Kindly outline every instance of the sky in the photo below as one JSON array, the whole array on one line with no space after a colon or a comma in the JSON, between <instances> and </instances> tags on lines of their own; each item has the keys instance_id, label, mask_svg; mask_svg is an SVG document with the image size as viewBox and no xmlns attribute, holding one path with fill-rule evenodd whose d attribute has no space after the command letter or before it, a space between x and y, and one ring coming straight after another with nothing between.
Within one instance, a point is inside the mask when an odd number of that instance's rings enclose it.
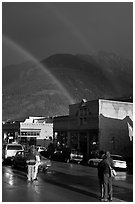
<instances>
[{"instance_id":1,"label":"sky","mask_svg":"<svg viewBox=\"0 0 135 204\"><path fill-rule=\"evenodd\" d=\"M54 54L62 53L77 54L86 54L91 55L96 54L100 51L112 52L122 57L132 60L133 54L133 2L2 2L2 62L3 66L19 63L28 60L28 53L38 60L42 60Z\"/></svg>"}]
</instances>

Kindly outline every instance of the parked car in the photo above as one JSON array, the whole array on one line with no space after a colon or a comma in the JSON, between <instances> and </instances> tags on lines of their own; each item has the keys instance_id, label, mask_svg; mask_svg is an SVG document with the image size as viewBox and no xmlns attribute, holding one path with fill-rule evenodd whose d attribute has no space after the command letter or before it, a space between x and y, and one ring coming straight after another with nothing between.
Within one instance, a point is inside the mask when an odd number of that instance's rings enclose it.
<instances>
[{"instance_id":1,"label":"parked car","mask_svg":"<svg viewBox=\"0 0 135 204\"><path fill-rule=\"evenodd\" d=\"M61 148L63 149L58 149L51 155L51 159L56 161L65 162L69 162L70 156L71 151L70 148Z\"/></svg>"},{"instance_id":2,"label":"parked car","mask_svg":"<svg viewBox=\"0 0 135 204\"><path fill-rule=\"evenodd\" d=\"M43 151L41 151L40 154L41 155L46 158L50 158L49 159L51 158L50 152L47 150Z\"/></svg>"},{"instance_id":3,"label":"parked car","mask_svg":"<svg viewBox=\"0 0 135 204\"><path fill-rule=\"evenodd\" d=\"M111 155L111 157L113 160L114 164L114 168L127 169L127 165L126 161L122 156L118 155Z\"/></svg>"},{"instance_id":4,"label":"parked car","mask_svg":"<svg viewBox=\"0 0 135 204\"><path fill-rule=\"evenodd\" d=\"M51 157L51 160L56 161L65 162L65 160L64 156L62 152L62 150L56 150Z\"/></svg>"},{"instance_id":5,"label":"parked car","mask_svg":"<svg viewBox=\"0 0 135 204\"><path fill-rule=\"evenodd\" d=\"M22 145L17 143L13 143L11 144L7 144L3 146L2 154L3 160L3 161L8 160L13 160L11 159L15 156L16 152L20 150L23 151L24 149Z\"/></svg>"},{"instance_id":6,"label":"parked car","mask_svg":"<svg viewBox=\"0 0 135 204\"><path fill-rule=\"evenodd\" d=\"M127 168L127 164L123 157L120 155L115 155L111 154L111 157L113 160L115 170L116 168L119 169L117 168L122 169L126 169ZM99 157L95 158L92 158L88 160L88 165L92 166L97 167L99 163L102 159Z\"/></svg>"},{"instance_id":7,"label":"parked car","mask_svg":"<svg viewBox=\"0 0 135 204\"><path fill-rule=\"evenodd\" d=\"M78 163L79 164L83 159L83 154L76 150L77 149L72 149L71 152L69 161L71 162Z\"/></svg>"},{"instance_id":8,"label":"parked car","mask_svg":"<svg viewBox=\"0 0 135 204\"><path fill-rule=\"evenodd\" d=\"M99 163L102 159L98 157L94 158L92 158L88 160L88 165L92 166L97 167Z\"/></svg>"},{"instance_id":9,"label":"parked car","mask_svg":"<svg viewBox=\"0 0 135 204\"><path fill-rule=\"evenodd\" d=\"M27 169L27 165L26 160L27 160L28 152L22 151L18 151L14 157L13 160L13 166L15 167L19 167L25 169ZM45 171L46 170L51 166L51 161L48 159L44 157L40 154L40 157L41 161L39 166L39 170Z\"/></svg>"},{"instance_id":10,"label":"parked car","mask_svg":"<svg viewBox=\"0 0 135 204\"><path fill-rule=\"evenodd\" d=\"M42 151L46 151L46 148L42 146L37 146L36 148L39 153Z\"/></svg>"}]
</instances>

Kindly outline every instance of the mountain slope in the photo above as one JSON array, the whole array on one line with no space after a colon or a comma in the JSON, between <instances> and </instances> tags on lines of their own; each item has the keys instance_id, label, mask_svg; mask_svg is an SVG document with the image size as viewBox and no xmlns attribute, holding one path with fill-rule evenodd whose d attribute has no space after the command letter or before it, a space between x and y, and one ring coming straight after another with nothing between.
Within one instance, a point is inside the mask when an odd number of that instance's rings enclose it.
<instances>
[{"instance_id":1,"label":"mountain slope","mask_svg":"<svg viewBox=\"0 0 135 204\"><path fill-rule=\"evenodd\" d=\"M3 120L10 118L11 119L17 119L31 115L37 116L40 115L46 116L63 115L68 114L68 108L72 101L75 103L80 101L82 98L86 98L88 100L93 100L99 98L111 99L115 98L128 97L133 95L133 71L132 62L127 60L122 59L115 55L116 54L100 52L97 56L82 55L60 54L54 55L44 60L38 65L33 62L27 62L22 64L9 66L3 68L2 73L2 83L3 87L2 108Z\"/></svg>"}]
</instances>

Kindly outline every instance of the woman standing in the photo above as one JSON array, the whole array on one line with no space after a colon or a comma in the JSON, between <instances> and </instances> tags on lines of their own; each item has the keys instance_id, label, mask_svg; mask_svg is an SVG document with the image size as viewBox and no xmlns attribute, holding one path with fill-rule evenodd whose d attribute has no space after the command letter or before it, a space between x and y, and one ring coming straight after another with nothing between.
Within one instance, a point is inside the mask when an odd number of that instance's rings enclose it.
<instances>
[{"instance_id":1,"label":"woman standing","mask_svg":"<svg viewBox=\"0 0 135 204\"><path fill-rule=\"evenodd\" d=\"M26 161L28 168L28 175L27 173L28 182L35 180L34 179L34 170L36 162L36 158L34 154L34 147L32 146L29 151L29 153L27 157L27 161Z\"/></svg>"},{"instance_id":2,"label":"woman standing","mask_svg":"<svg viewBox=\"0 0 135 204\"><path fill-rule=\"evenodd\" d=\"M34 171L34 180L38 180L38 175L37 177L38 173L38 168L40 164L40 156L39 152L35 149L35 153L36 161L34 168L35 168Z\"/></svg>"}]
</instances>

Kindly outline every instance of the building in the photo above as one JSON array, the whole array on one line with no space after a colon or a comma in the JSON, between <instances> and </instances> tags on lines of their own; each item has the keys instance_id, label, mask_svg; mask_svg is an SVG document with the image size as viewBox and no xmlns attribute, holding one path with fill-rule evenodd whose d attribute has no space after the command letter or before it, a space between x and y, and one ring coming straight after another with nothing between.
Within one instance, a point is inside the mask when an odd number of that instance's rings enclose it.
<instances>
[{"instance_id":1,"label":"building","mask_svg":"<svg viewBox=\"0 0 135 204\"><path fill-rule=\"evenodd\" d=\"M2 141L3 145L5 143L9 143L17 140L20 130L20 122L18 121L3 121L2 124Z\"/></svg>"},{"instance_id":2,"label":"building","mask_svg":"<svg viewBox=\"0 0 135 204\"><path fill-rule=\"evenodd\" d=\"M18 142L22 144L27 146L32 145L41 145L47 147L52 141L53 143L53 118L47 117L28 117L30 118L26 118L23 122L21 121L13 121L3 122L2 126L3 138L3 144L6 143Z\"/></svg>"},{"instance_id":3,"label":"building","mask_svg":"<svg viewBox=\"0 0 135 204\"><path fill-rule=\"evenodd\" d=\"M120 154L127 157L132 157L133 149L132 151L133 145L133 105L132 103L116 101L98 99L100 100L89 101L83 100L79 103L70 105L69 108L69 115L65 116L54 117L54 139L55 145L65 145L71 148L79 149L86 157L90 157L93 152L102 150L107 151L107 150L114 154Z\"/></svg>"},{"instance_id":4,"label":"building","mask_svg":"<svg viewBox=\"0 0 135 204\"><path fill-rule=\"evenodd\" d=\"M20 123L20 135L18 136L19 138L19 142L22 143L30 145L41 145L47 147L51 140L52 142L53 138L53 124L52 119L43 117L30 117L25 120L25 121Z\"/></svg>"}]
</instances>

